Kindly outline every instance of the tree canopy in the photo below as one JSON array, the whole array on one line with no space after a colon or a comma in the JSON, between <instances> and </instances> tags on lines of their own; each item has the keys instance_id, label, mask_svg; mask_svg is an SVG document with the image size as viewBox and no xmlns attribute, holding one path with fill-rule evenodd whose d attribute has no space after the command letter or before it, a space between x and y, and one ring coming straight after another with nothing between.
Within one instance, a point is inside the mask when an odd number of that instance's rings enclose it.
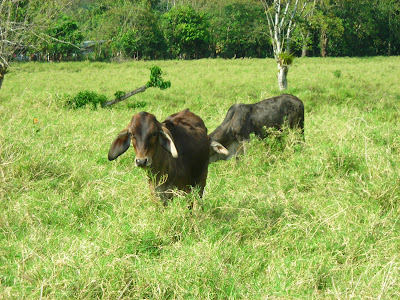
<instances>
[{"instance_id":1,"label":"tree canopy","mask_svg":"<svg viewBox=\"0 0 400 300\"><path fill-rule=\"evenodd\" d=\"M0 61L3 66L11 59L27 58L42 60L73 60L80 59L103 60L124 58L139 59L188 59L208 57L238 58L243 57L274 57L273 45L262 1L256 0L113 0L72 0L68 1L32 0L0 0ZM291 53L297 56L303 55L320 56L355 56L400 55L400 2L396 0L317 0L312 15L303 14L292 34L291 43ZM49 18L48 8L53 8ZM265 0L266 3L274 3L270 0Z\"/></svg>"}]
</instances>

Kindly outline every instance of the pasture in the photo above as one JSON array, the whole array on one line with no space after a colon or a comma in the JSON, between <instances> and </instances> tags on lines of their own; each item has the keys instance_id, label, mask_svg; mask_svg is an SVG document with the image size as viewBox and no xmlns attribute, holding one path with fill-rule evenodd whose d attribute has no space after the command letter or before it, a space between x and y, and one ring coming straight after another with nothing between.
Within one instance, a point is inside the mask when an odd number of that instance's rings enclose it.
<instances>
[{"instance_id":1,"label":"pasture","mask_svg":"<svg viewBox=\"0 0 400 300\"><path fill-rule=\"evenodd\" d=\"M144 110L152 113L161 121L169 115L187 107L202 117L210 133L221 123L229 107L235 102L252 103L280 94L276 79L277 67L273 59L259 59L175 61L142 61L119 63L77 62L48 64L38 63L15 64L5 78L0 96L0 299L282 299L290 298L317 299L387 299L400 297L400 125L400 57L376 58L297 58L288 73L289 88L287 92L303 100L305 107L305 142L301 142L294 132L288 132L282 139L274 135L263 141L252 138L246 155L238 160L222 161L210 165L204 199L198 199L194 194L179 195L165 208L151 196L143 170L134 167L134 150L109 163L107 155L110 145L118 132L126 127L134 113ZM107 95L111 100L116 91L130 91L147 83L152 65L161 67L165 79L173 84L166 90L151 88L110 108L68 110L63 107L65 96L88 90ZM196 205L191 212L186 207L192 199Z\"/></svg>"}]
</instances>

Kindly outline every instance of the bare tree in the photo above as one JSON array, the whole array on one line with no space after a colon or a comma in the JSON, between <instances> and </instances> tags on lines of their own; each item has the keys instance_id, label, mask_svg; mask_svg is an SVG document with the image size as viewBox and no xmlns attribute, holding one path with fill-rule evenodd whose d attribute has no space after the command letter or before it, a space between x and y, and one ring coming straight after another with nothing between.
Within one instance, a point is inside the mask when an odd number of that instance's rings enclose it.
<instances>
[{"instance_id":1,"label":"bare tree","mask_svg":"<svg viewBox=\"0 0 400 300\"><path fill-rule=\"evenodd\" d=\"M0 0L0 89L8 69L13 58L30 47L34 48L34 40L50 38L44 34L46 30L50 25L53 19L59 14L60 10L69 6L73 0L56 0L52 1L30 0Z\"/></svg>"},{"instance_id":2,"label":"bare tree","mask_svg":"<svg viewBox=\"0 0 400 300\"><path fill-rule=\"evenodd\" d=\"M274 57L278 65L278 85L281 91L287 89L287 75L290 65L293 61L293 56L291 53L291 40L293 32L297 24L296 19L304 17L312 12L317 0L260 0L264 6L265 13L267 17L269 32L273 47ZM307 9L306 11L307 6L311 6Z\"/></svg>"},{"instance_id":3,"label":"bare tree","mask_svg":"<svg viewBox=\"0 0 400 300\"><path fill-rule=\"evenodd\" d=\"M16 49L19 42L14 38L21 34L21 24L20 24L14 20L14 17L19 8L19 1L1 0L0 5L0 88L1 88L4 77L8 69L10 60L14 54Z\"/></svg>"}]
</instances>

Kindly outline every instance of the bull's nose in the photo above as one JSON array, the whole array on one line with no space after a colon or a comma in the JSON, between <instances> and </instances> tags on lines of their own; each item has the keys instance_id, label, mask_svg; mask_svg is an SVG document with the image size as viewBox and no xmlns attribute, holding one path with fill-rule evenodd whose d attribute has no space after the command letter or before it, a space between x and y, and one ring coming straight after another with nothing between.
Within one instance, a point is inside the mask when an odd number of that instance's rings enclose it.
<instances>
[{"instance_id":1,"label":"bull's nose","mask_svg":"<svg viewBox=\"0 0 400 300\"><path fill-rule=\"evenodd\" d=\"M144 159L138 158L136 159L135 160L136 166L141 167L145 167L147 164L147 158L142 158Z\"/></svg>"}]
</instances>

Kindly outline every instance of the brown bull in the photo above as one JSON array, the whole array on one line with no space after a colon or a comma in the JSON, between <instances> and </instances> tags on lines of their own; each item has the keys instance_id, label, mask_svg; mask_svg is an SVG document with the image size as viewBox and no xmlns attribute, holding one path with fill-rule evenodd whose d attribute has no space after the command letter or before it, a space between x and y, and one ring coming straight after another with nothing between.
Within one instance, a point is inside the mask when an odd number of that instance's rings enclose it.
<instances>
[{"instance_id":1,"label":"brown bull","mask_svg":"<svg viewBox=\"0 0 400 300\"><path fill-rule=\"evenodd\" d=\"M170 116L162 123L158 122L155 116L146 112L141 112L133 116L127 128L120 132L112 144L108 154L108 159L113 160L126 151L132 143L136 154L135 161L135 165L149 170L151 175L155 178L155 190L161 197L164 201L172 196L171 189L176 188L183 191L188 192L194 187L198 187L202 196L206 183L208 168L210 141L207 135L207 130L202 119L187 109Z\"/></svg>"}]
</instances>

